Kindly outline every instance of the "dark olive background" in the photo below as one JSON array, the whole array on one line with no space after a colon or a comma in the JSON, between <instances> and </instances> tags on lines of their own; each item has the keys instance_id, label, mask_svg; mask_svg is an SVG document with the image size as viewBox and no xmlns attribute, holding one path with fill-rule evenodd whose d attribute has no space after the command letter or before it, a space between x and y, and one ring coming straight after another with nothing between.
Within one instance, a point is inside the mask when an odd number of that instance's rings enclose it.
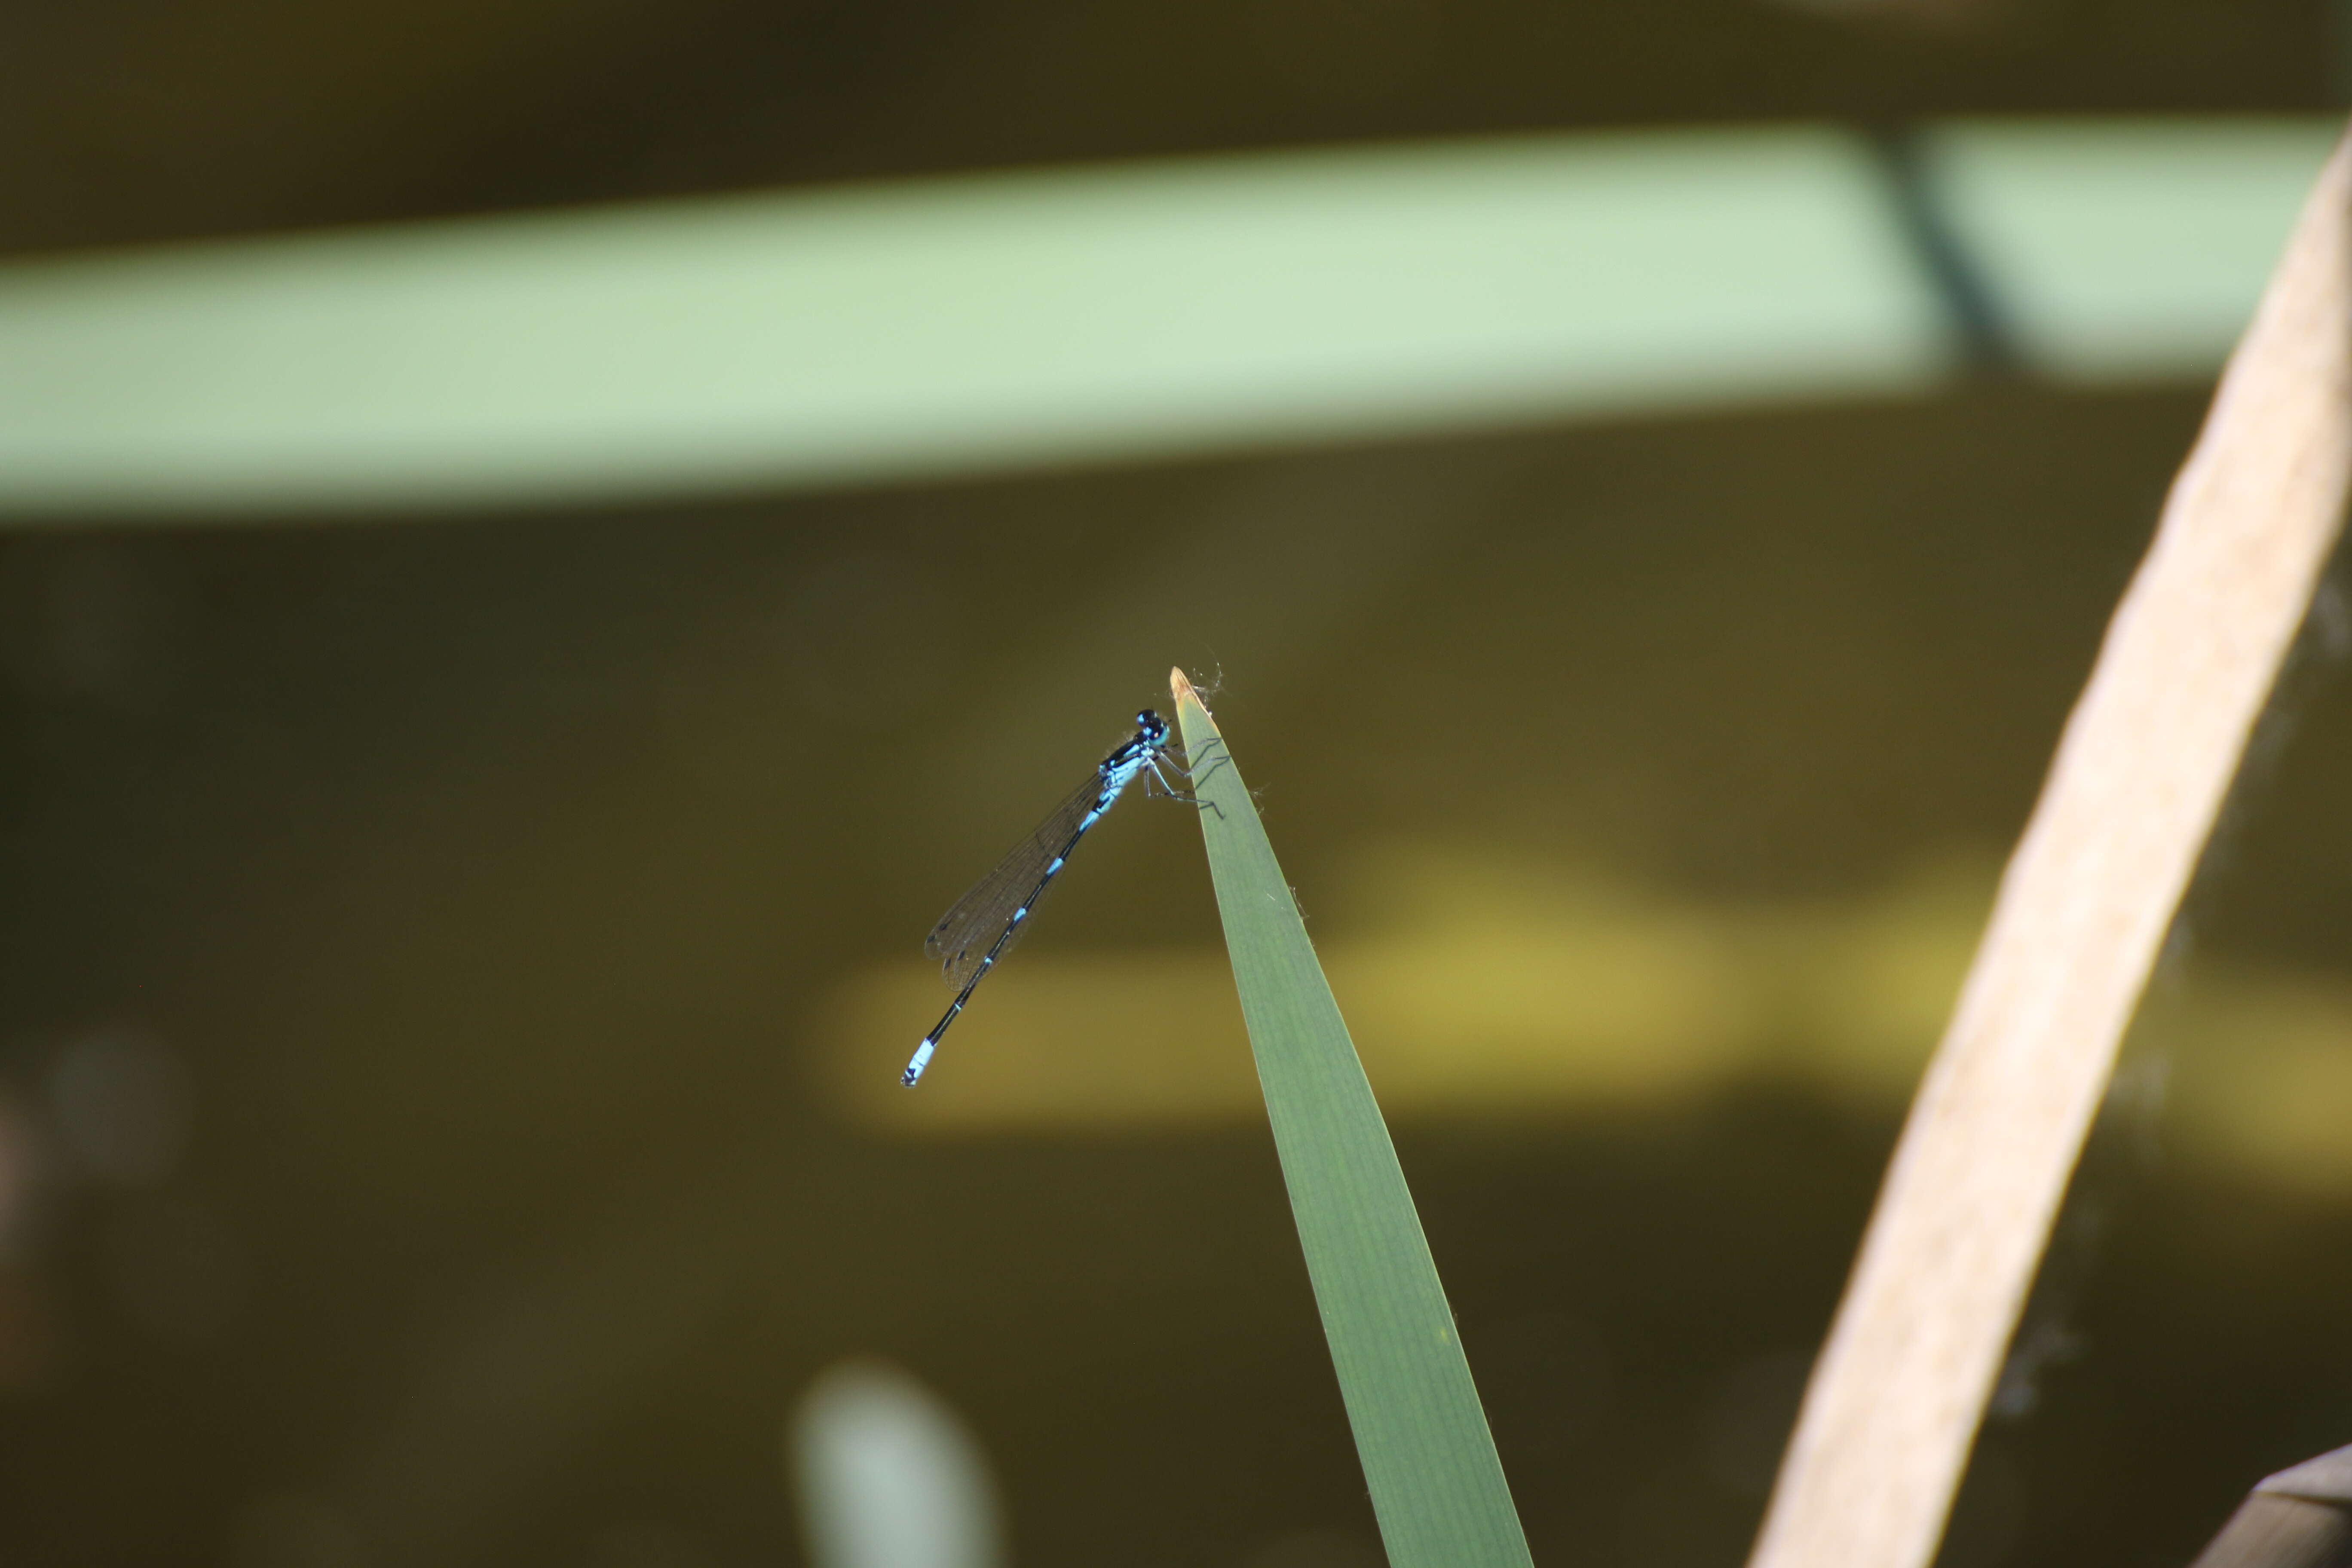
<instances>
[{"instance_id":1,"label":"dark olive background","mask_svg":"<svg viewBox=\"0 0 2352 1568\"><path fill-rule=\"evenodd\" d=\"M819 1365L853 1352L896 1357L964 1412L1001 1472L1024 1564L1371 1562L1374 1538L1265 1131L887 1142L843 1122L807 1068L818 1003L844 973L903 957L962 882L1159 696L1170 663L1224 673L1219 706L1308 910L1360 843L1427 832L1543 856L1585 853L1696 900L1862 889L1924 852L2009 842L2203 405L2201 388L2073 395L1993 374L1926 399L638 512L17 532L0 540L0 1082L30 1118L64 1040L124 1020L169 1043L191 1076L193 1142L159 1183L46 1184L0 1270L0 1556L14 1563L754 1564L799 1560L778 1454L781 1419ZM2333 102L2331 16L2309 4L2034 4L1847 17L1748 4L803 5L341 7L101 2L0 12L0 246L17 251L839 177L1349 139L1796 115L1880 125L1947 111L2314 110ZM1753 1527L1794 1382L1832 1308L1895 1126L1759 1082L1645 1115L1401 1127L1398 1138L1540 1563L1735 1564ZM2352 1436L2352 1207L2236 1184L2166 1156L2160 1137L2102 1136L2030 1325L2033 1395L1990 1427L1947 1559L1955 1566L2182 1563L2257 1476ZM2200 950L2340 973L2352 901L2352 700L2315 638L2188 919ZM1056 901L1048 940L1068 950L1212 942L1215 920L1189 825L1159 808L1121 815ZM288 1493L332 1500L365 1554L253 1524Z\"/></svg>"}]
</instances>

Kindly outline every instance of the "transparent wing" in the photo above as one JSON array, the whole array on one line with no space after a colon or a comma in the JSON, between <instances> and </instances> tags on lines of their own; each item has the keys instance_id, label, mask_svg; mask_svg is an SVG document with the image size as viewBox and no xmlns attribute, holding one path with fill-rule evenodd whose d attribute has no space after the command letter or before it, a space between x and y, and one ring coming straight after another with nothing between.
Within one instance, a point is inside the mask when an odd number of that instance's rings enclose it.
<instances>
[{"instance_id":1,"label":"transparent wing","mask_svg":"<svg viewBox=\"0 0 2352 1568\"><path fill-rule=\"evenodd\" d=\"M1030 835L948 910L927 939L925 952L941 963L944 979L950 987L961 987L971 976L1025 900L1036 890L1055 856L1062 852L1101 793L1101 780L1097 774L1087 779ZM1034 920L1025 918L1004 951L1009 952Z\"/></svg>"}]
</instances>

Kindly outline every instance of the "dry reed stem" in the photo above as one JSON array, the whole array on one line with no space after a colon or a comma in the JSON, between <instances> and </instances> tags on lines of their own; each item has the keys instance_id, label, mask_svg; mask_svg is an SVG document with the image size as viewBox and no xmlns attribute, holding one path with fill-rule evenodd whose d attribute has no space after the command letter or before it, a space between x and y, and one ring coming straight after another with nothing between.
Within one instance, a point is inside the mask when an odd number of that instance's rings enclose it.
<instances>
[{"instance_id":1,"label":"dry reed stem","mask_svg":"<svg viewBox=\"0 0 2352 1568\"><path fill-rule=\"evenodd\" d=\"M2272 1476L2259 1483L2189 1568L2344 1568L2352 1563L2352 1447L2331 1451Z\"/></svg>"},{"instance_id":2,"label":"dry reed stem","mask_svg":"<svg viewBox=\"0 0 2352 1568\"><path fill-rule=\"evenodd\" d=\"M1923 1568L1930 1562L2005 1348L2133 1009L2336 536L2352 453L2352 139L2326 164L2167 502L2154 542L2110 624L2093 677L2068 722L2035 812L2007 868L1992 919L1897 1148L1834 1326L1813 1375L1750 1568Z\"/></svg>"}]
</instances>

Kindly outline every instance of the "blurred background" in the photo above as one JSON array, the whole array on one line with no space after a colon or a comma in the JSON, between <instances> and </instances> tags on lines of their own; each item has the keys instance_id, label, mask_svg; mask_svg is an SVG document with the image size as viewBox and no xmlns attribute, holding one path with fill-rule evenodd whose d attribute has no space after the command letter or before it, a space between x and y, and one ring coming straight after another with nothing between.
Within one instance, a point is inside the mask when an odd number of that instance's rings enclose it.
<instances>
[{"instance_id":1,"label":"blurred background","mask_svg":"<svg viewBox=\"0 0 2352 1568\"><path fill-rule=\"evenodd\" d=\"M2323 0L1274 0L1087 7L1041 0L285 5L268 0L21 2L0 10L0 1559L28 1564L1370 1568L1381 1560L1253 1081L1192 824L1139 797L1105 824L913 1095L896 1074L947 997L919 946L938 914L1079 780L1182 663L1213 691L1390 1117L1539 1563L1731 1566L1741 1559L1892 1141L2055 740L2211 385L2352 91L2352 12ZM1959 1502L1949 1568L2184 1563L2256 1478L2352 1437L2352 627L2334 574L2128 1049Z\"/></svg>"}]
</instances>

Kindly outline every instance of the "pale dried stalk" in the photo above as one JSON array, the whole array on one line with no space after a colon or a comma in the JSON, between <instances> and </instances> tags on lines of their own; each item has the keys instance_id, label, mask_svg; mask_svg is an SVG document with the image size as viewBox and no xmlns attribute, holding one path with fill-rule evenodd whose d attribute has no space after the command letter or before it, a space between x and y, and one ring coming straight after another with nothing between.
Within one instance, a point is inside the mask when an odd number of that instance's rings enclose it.
<instances>
[{"instance_id":1,"label":"pale dried stalk","mask_svg":"<svg viewBox=\"0 0 2352 1568\"><path fill-rule=\"evenodd\" d=\"M2352 457L2352 139L2329 160L2168 498L2154 543L2112 621L2090 683L2069 721L2035 813L2006 871L1996 908L1946 1035L1915 1101L1830 1339L1818 1363L1750 1568L1924 1568L1931 1560L1995 1375L2131 1013L2336 536Z\"/></svg>"}]
</instances>

